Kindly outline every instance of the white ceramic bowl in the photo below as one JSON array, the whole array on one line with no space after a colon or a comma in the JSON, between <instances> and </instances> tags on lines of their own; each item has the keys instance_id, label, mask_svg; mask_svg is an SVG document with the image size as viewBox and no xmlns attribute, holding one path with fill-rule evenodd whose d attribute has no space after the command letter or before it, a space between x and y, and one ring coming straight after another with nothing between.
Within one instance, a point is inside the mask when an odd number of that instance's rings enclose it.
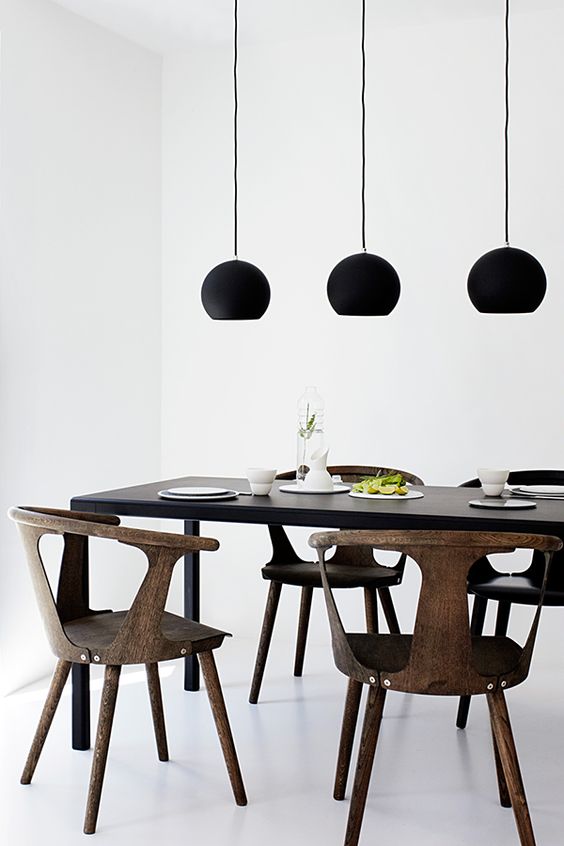
<instances>
[{"instance_id":1,"label":"white ceramic bowl","mask_svg":"<svg viewBox=\"0 0 564 846\"><path fill-rule=\"evenodd\" d=\"M277 469L255 468L247 468L246 474L253 494L256 495L267 495L270 493L277 471Z\"/></svg>"},{"instance_id":2,"label":"white ceramic bowl","mask_svg":"<svg viewBox=\"0 0 564 846\"><path fill-rule=\"evenodd\" d=\"M504 489L509 474L509 470L503 470L487 468L478 468L478 474L485 496L500 496Z\"/></svg>"}]
</instances>

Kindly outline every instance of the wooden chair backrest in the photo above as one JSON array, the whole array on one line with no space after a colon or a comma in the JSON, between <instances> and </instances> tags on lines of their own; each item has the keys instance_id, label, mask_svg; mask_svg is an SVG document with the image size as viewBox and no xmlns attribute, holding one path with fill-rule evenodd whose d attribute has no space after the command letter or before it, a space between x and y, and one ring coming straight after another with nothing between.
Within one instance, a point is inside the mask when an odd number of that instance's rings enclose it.
<instances>
[{"instance_id":1,"label":"wooden chair backrest","mask_svg":"<svg viewBox=\"0 0 564 846\"><path fill-rule=\"evenodd\" d=\"M371 476L377 476L400 473L408 483L415 485L424 485L423 481L417 476L410 472L391 468L387 468L375 466L353 465L332 465L327 467L328 472L332 475L340 475L345 484L355 483L361 481L364 477ZM280 480L294 480L296 477L296 469L280 473L275 477Z\"/></svg>"},{"instance_id":2,"label":"wooden chair backrest","mask_svg":"<svg viewBox=\"0 0 564 846\"><path fill-rule=\"evenodd\" d=\"M498 680L495 674L481 675L473 664L467 593L467 575L474 562L487 554L511 552L518 548L538 550L545 554L545 576L537 610L518 664L505 680L508 686L524 680L528 672L539 620L549 567L553 552L562 548L562 541L555 537L509 533L429 531L346 531L313 534L309 544L318 550L322 578L331 629L334 655L337 666L344 673L366 683L374 683L379 668L363 666L355 657L348 642L327 578L325 554L332 546L343 547L369 546L376 549L397 551L415 560L421 571L422 580L409 659L399 671L386 673L387 687L405 692L453 695L487 692Z\"/></svg>"},{"instance_id":3,"label":"wooden chair backrest","mask_svg":"<svg viewBox=\"0 0 564 846\"><path fill-rule=\"evenodd\" d=\"M115 663L136 663L130 658L137 642L140 650L153 640L156 648L163 643L160 627L174 565L183 554L198 550L216 550L220 544L212 539L120 527L119 517L33 507L14 507L9 510L9 517L17 523L23 542L34 588L50 645L56 656L77 662L83 661L84 650L71 642L65 634L64 626L67 622L96 614L85 603L88 555L88 537L98 537L113 540L138 548L144 552L148 561L148 570L119 633L119 640L114 649ZM53 595L39 548L41 537L47 534L62 535L64 543L59 573L57 595Z\"/></svg>"}]
</instances>

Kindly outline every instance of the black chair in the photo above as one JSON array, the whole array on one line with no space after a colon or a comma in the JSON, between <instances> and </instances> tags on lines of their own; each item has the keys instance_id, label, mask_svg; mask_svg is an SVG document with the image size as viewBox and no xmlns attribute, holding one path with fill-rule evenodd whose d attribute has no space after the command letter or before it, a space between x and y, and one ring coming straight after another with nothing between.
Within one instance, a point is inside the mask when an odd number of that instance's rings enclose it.
<instances>
[{"instance_id":1,"label":"black chair","mask_svg":"<svg viewBox=\"0 0 564 846\"><path fill-rule=\"evenodd\" d=\"M257 704L282 587L285 584L301 587L301 599L294 668L294 676L302 676L313 589L322 587L319 569L316 563L301 559L294 549L282 526L268 526L274 552L270 562L262 568L262 576L270 585L255 664L249 699L250 703ZM402 556L393 567L375 565L372 548L358 548L354 550L339 549L338 554L327 564L331 586L337 588L364 587L366 623L369 631L378 632L377 596L379 596L389 630L399 634L399 625L389 588L401 583L406 557ZM412 473L383 467L347 466L328 466L328 471L333 475L340 475L344 483L353 484L365 477L400 473L409 484L423 485L423 481ZM295 470L279 474L277 480L294 480L296 476Z\"/></svg>"},{"instance_id":2,"label":"black chair","mask_svg":"<svg viewBox=\"0 0 564 846\"><path fill-rule=\"evenodd\" d=\"M497 571L486 557L480 560L470 570L468 581L468 592L474 595L471 625L472 634L478 635L482 633L489 599L498 602L495 630L495 635L504 636L507 632L512 603L533 606L537 605L544 572L544 561L541 553L534 551L528 568L523 571L509 574ZM510 472L508 480L509 485L564 485L564 470L526 470ZM555 563L551 570L544 600L544 606L564 606L564 553L558 551L555 555ZM462 729L466 727L471 697L465 696L460 699L456 723L457 727ZM481 483L477 477L462 484L461 487L479 488Z\"/></svg>"},{"instance_id":3,"label":"black chair","mask_svg":"<svg viewBox=\"0 0 564 846\"><path fill-rule=\"evenodd\" d=\"M321 575L330 625L335 665L349 680L340 743L334 794L335 799L344 798L362 687L368 685L368 695L344 846L357 846L360 832L387 691L446 696L469 694L486 696L489 707L500 802L503 807L512 807L522 846L536 846L505 699L504 691L523 682L528 674L553 551L562 549L562 541L556 537L508 533L445 531L356 531L315 533L309 543L318 550ZM415 561L423 574L413 635L348 632L344 630L329 582L325 553L333 546L352 549L366 546L403 553ZM505 636L471 636L466 589L467 576L474 562L488 554L512 551L516 548L529 548L542 555L544 565L543 586L537 597L537 610L524 647ZM403 800L398 796L398 809Z\"/></svg>"}]
</instances>

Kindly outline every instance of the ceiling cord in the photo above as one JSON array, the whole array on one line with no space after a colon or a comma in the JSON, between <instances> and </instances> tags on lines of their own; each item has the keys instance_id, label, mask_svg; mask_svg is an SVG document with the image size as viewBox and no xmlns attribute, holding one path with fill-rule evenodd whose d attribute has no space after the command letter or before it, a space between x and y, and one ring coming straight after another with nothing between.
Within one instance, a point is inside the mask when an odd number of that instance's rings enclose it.
<instances>
[{"instance_id":1,"label":"ceiling cord","mask_svg":"<svg viewBox=\"0 0 564 846\"><path fill-rule=\"evenodd\" d=\"M504 150L505 158L504 162L505 172L505 245L509 247L509 0L506 0L505 17L505 117L504 140Z\"/></svg>"},{"instance_id":2,"label":"ceiling cord","mask_svg":"<svg viewBox=\"0 0 564 846\"><path fill-rule=\"evenodd\" d=\"M233 156L234 200L234 258L238 259L238 89L237 76L238 54L238 0L234 0L234 33L233 56L233 75L234 97L233 130Z\"/></svg>"},{"instance_id":3,"label":"ceiling cord","mask_svg":"<svg viewBox=\"0 0 564 846\"><path fill-rule=\"evenodd\" d=\"M366 77L365 33L366 5L365 0L362 0L361 39L362 72L361 95L361 112L362 116L361 121L361 228L362 250L366 253L366 214L365 203L366 161L366 116L365 99Z\"/></svg>"}]
</instances>

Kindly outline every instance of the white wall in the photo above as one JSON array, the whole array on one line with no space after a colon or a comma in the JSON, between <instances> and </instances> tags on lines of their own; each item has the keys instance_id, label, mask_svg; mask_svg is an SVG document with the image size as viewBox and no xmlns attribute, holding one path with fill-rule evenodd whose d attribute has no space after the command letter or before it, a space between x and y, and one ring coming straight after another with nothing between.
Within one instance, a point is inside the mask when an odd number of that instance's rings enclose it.
<instances>
[{"instance_id":1,"label":"white wall","mask_svg":"<svg viewBox=\"0 0 564 846\"><path fill-rule=\"evenodd\" d=\"M367 247L394 263L402 279L402 297L388 319L341 318L332 312L324 294L328 274L337 260L359 250L359 66L356 10L344 2L340 38L311 38L241 47L240 60L240 257L259 264L273 287L271 306L261 322L240 324L210 321L200 306L200 284L211 266L231 257L231 47L200 47L165 57L163 72L163 477L193 473L244 474L246 466L264 463L286 469L294 465L295 402L306 384L317 384L326 399L326 425L332 461L396 465L416 472L431 484L455 484L475 474L477 466L492 463L513 467L561 467L564 461L562 361L564 171L562 159L564 55L561 50L564 10L514 12L512 30L512 243L537 255L548 272L549 291L539 312L526 316L483 316L474 311L466 294L466 276L475 259L503 242L503 27L499 16L413 26L387 26L385 3L368 11L367 156ZM266 588L257 570L269 553L264 527L203 526L222 540L222 550L204 565L202 618L242 634L257 635ZM295 630L295 600L282 610L281 629L288 635ZM313 637L327 637L320 609ZM403 591L399 600L402 615L413 597Z\"/></svg>"},{"instance_id":2,"label":"white wall","mask_svg":"<svg viewBox=\"0 0 564 846\"><path fill-rule=\"evenodd\" d=\"M43 0L2 0L0 26L2 39L1 172L3 246L0 315L1 412L0 417L1 483L0 514L13 503L44 504L65 507L71 495L158 477L160 457L160 57ZM2 517L0 524L2 556L0 602L2 686L10 690L45 672L52 661L41 630L15 527ZM93 576L94 605L119 600L131 578L131 564L114 562L102 553L104 573ZM112 574L112 587L102 600L101 584L108 585Z\"/></svg>"}]
</instances>

